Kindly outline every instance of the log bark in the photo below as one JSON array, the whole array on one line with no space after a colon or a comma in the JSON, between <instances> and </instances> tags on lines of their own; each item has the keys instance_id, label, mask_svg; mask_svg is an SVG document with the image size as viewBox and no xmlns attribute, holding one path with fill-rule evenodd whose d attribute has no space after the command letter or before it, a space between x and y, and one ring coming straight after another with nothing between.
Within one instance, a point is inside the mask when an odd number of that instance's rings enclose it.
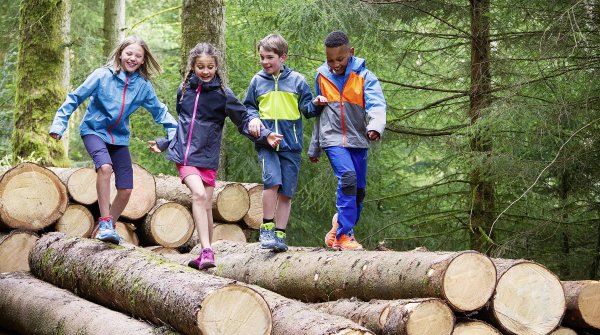
<instances>
[{"instance_id":1,"label":"log bark","mask_svg":"<svg viewBox=\"0 0 600 335\"><path fill-rule=\"evenodd\" d=\"M559 279L550 271L541 265L528 260L498 259L492 259L498 271L498 279L496 289L487 312L490 322L496 325L503 333L527 335L547 334L560 325L566 308L565 294Z\"/></svg>"},{"instance_id":2,"label":"log bark","mask_svg":"<svg viewBox=\"0 0 600 335\"><path fill-rule=\"evenodd\" d=\"M250 201L248 193L244 187L240 183L230 182L218 181L214 190L212 200L212 213L215 221L232 222L240 221L248 211ZM191 194L188 188L182 184L179 177L160 175L156 177L156 183L157 197L176 202L190 208L192 203Z\"/></svg>"},{"instance_id":3,"label":"log bark","mask_svg":"<svg viewBox=\"0 0 600 335\"><path fill-rule=\"evenodd\" d=\"M78 168L71 168L49 167L49 169L55 173L61 180L66 187L69 195L72 200L83 205L91 205L97 202L96 179L97 178L95 169L90 167Z\"/></svg>"},{"instance_id":4,"label":"log bark","mask_svg":"<svg viewBox=\"0 0 600 335\"><path fill-rule=\"evenodd\" d=\"M435 252L413 251L406 252L382 251L338 252L317 248L292 248L286 253L277 254L261 249L258 243L244 245L226 241L222 241L212 246L221 264L215 274L266 288L290 298L297 299L307 302L319 302L354 297L366 301L373 299L403 299L432 297L443 299L456 311L475 311L482 307L490 298L494 290L496 282L496 270L490 259L484 255L473 251L453 252Z\"/></svg>"},{"instance_id":5,"label":"log bark","mask_svg":"<svg viewBox=\"0 0 600 335\"><path fill-rule=\"evenodd\" d=\"M141 219L153 208L157 200L156 185L154 176L138 164L133 164L133 179L134 187L127 205L123 211L121 217L134 221ZM111 204L115 197L117 192L114 182L114 173L110 181L111 188Z\"/></svg>"},{"instance_id":6,"label":"log bark","mask_svg":"<svg viewBox=\"0 0 600 335\"><path fill-rule=\"evenodd\" d=\"M263 185L256 183L242 183L242 184L248 192L249 198L249 210L243 218L244 223L250 228L258 230L262 222L263 216L262 199Z\"/></svg>"},{"instance_id":7,"label":"log bark","mask_svg":"<svg viewBox=\"0 0 600 335\"><path fill-rule=\"evenodd\" d=\"M38 231L52 224L62 216L66 209L68 198L66 189L58 177L51 171L37 164L25 162L17 165L4 173L0 179L0 219L4 225L10 228L20 228L34 231Z\"/></svg>"},{"instance_id":8,"label":"log bark","mask_svg":"<svg viewBox=\"0 0 600 335\"><path fill-rule=\"evenodd\" d=\"M243 243L246 243L246 236L243 230L238 224L215 223L213 230L213 241L215 242L221 240L225 240Z\"/></svg>"},{"instance_id":9,"label":"log bark","mask_svg":"<svg viewBox=\"0 0 600 335\"><path fill-rule=\"evenodd\" d=\"M35 243L39 237L33 232L21 230L14 230L9 233L0 233L0 273L4 272L21 271L29 271L28 257Z\"/></svg>"},{"instance_id":10,"label":"log bark","mask_svg":"<svg viewBox=\"0 0 600 335\"><path fill-rule=\"evenodd\" d=\"M560 327L548 334L551 335L577 335L579 334L572 329L564 327Z\"/></svg>"},{"instance_id":11,"label":"log bark","mask_svg":"<svg viewBox=\"0 0 600 335\"><path fill-rule=\"evenodd\" d=\"M70 237L60 233L49 233L40 238L31 253L30 260L31 271L35 276L56 286L67 289L86 299L116 310L121 311L157 324L167 324L185 334L270 334L272 326L272 321L269 307L260 294L247 286L238 284L234 281L212 276L195 270L166 261L163 257L141 248L125 248L89 239Z\"/></svg>"},{"instance_id":12,"label":"log bark","mask_svg":"<svg viewBox=\"0 0 600 335\"><path fill-rule=\"evenodd\" d=\"M79 204L69 204L67 207L65 212L56 224L55 229L56 231L64 233L68 235L82 237L90 237L95 223L93 216L88 208Z\"/></svg>"},{"instance_id":13,"label":"log bark","mask_svg":"<svg viewBox=\"0 0 600 335\"><path fill-rule=\"evenodd\" d=\"M103 335L108 334L134 334L138 335L179 334L164 327L158 327L145 322L134 319L124 314L109 309L85 300L66 290L54 286L34 277L27 272L0 273L0 324L21 334L42 335L69 334Z\"/></svg>"},{"instance_id":14,"label":"log bark","mask_svg":"<svg viewBox=\"0 0 600 335\"><path fill-rule=\"evenodd\" d=\"M154 207L150 210L145 219L140 225L139 234L140 239L147 245L159 245L170 248L176 248L182 245L189 240L194 230L194 224L192 216L189 209L184 206L177 203L163 199L159 199Z\"/></svg>"},{"instance_id":15,"label":"log bark","mask_svg":"<svg viewBox=\"0 0 600 335\"><path fill-rule=\"evenodd\" d=\"M600 282L596 281L586 280L584 281L562 281L561 283L565 293L567 309L563 320L563 324L574 327L589 328L596 328L600 329Z\"/></svg>"},{"instance_id":16,"label":"log bark","mask_svg":"<svg viewBox=\"0 0 600 335\"><path fill-rule=\"evenodd\" d=\"M372 335L374 334L366 328L359 325L346 318L322 312L308 305L292 299L289 299L278 294L257 286L251 285L249 286L261 294L267 302L271 311L273 319L273 326L272 335L294 335L298 334L307 335ZM197 257L187 254L163 256L180 264L186 264L191 259ZM220 259L216 258L217 266L220 266Z\"/></svg>"},{"instance_id":17,"label":"log bark","mask_svg":"<svg viewBox=\"0 0 600 335\"><path fill-rule=\"evenodd\" d=\"M161 246L146 246L145 249L159 254L180 254L178 250L173 248L169 248Z\"/></svg>"},{"instance_id":18,"label":"log bark","mask_svg":"<svg viewBox=\"0 0 600 335\"><path fill-rule=\"evenodd\" d=\"M454 328L454 315L449 307L442 300L431 298L403 300L373 300L366 302L354 299L344 299L312 305L317 309L327 313L344 317L354 321L364 326L378 335L418 335L422 334L435 335L451 335Z\"/></svg>"},{"instance_id":19,"label":"log bark","mask_svg":"<svg viewBox=\"0 0 600 335\"><path fill-rule=\"evenodd\" d=\"M503 335L497 329L490 325L482 321L478 320L469 319L467 320L459 320L457 321L452 335Z\"/></svg>"}]
</instances>

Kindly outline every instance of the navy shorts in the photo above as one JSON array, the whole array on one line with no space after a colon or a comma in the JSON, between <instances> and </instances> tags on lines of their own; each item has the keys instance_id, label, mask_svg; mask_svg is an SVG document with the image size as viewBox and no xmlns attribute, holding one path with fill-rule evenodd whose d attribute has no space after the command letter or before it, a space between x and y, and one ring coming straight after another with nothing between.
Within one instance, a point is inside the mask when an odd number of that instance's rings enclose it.
<instances>
[{"instance_id":1,"label":"navy shorts","mask_svg":"<svg viewBox=\"0 0 600 335\"><path fill-rule=\"evenodd\" d=\"M300 166L301 156L301 152L277 151L266 148L258 148L258 157L262 170L262 177L265 190L266 189L278 185L280 185L279 192L291 199L295 194Z\"/></svg>"},{"instance_id":2,"label":"navy shorts","mask_svg":"<svg viewBox=\"0 0 600 335\"><path fill-rule=\"evenodd\" d=\"M115 185L117 189L133 189L133 171L131 158L128 146L114 145L106 143L97 135L86 135L82 137L85 147L95 164L96 172L103 164L108 164L112 165L115 177Z\"/></svg>"}]
</instances>

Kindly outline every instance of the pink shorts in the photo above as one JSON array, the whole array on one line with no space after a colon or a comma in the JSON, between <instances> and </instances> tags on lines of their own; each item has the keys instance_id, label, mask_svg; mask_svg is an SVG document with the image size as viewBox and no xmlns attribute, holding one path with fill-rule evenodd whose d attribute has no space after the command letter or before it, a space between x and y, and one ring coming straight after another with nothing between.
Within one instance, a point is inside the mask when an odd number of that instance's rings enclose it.
<instances>
[{"instance_id":1,"label":"pink shorts","mask_svg":"<svg viewBox=\"0 0 600 335\"><path fill-rule=\"evenodd\" d=\"M192 175L196 175L200 176L204 184L208 186L215 187L216 183L217 170L201 168L191 166L187 166L176 164L180 177L182 183L187 176Z\"/></svg>"}]
</instances>

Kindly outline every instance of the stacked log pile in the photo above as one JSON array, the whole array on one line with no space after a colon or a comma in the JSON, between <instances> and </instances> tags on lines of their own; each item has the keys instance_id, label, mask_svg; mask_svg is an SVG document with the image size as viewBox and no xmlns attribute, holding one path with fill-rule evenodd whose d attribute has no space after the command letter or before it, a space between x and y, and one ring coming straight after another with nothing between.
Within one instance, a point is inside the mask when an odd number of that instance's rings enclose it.
<instances>
[{"instance_id":1,"label":"stacked log pile","mask_svg":"<svg viewBox=\"0 0 600 335\"><path fill-rule=\"evenodd\" d=\"M213 199L213 216L222 222L214 228L215 241L222 233L226 240L213 244L218 267L209 271L199 272L185 265L199 253L191 216L191 194L177 177L153 176L138 165L134 168L135 204L116 226L124 242L118 246L80 237L90 237L96 215L95 172L91 169L47 169L28 162L5 172L0 179L0 224L6 232L0 234L0 272L14 272L0 275L0 328L29 334L84 333L177 334L399 334L404 335L529 334L591 334L600 329L600 283L593 281L560 282L554 274L540 264L525 260L491 259L477 252L381 251L336 252L319 248L291 248L288 252L278 254L262 249L256 243L247 245L243 229L257 229L262 219L261 201L262 185L218 182ZM113 323L88 320L85 315L97 314L114 319ZM56 221L54 229L65 233L46 233ZM69 314L75 315L76 322L66 319ZM35 317L45 325L28 321ZM112 326L125 330L117 332L110 330ZM190 254L178 254L177 249Z\"/></svg>"}]
</instances>

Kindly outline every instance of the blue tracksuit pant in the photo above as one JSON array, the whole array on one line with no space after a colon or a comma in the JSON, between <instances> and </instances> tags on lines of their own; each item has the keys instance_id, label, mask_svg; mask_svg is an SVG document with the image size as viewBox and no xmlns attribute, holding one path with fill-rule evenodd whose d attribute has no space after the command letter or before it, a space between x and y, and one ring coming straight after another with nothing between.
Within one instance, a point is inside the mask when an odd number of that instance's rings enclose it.
<instances>
[{"instance_id":1,"label":"blue tracksuit pant","mask_svg":"<svg viewBox=\"0 0 600 335\"><path fill-rule=\"evenodd\" d=\"M359 220L363 205L365 194L367 166L368 148L349 148L336 146L324 148L333 170L334 174L338 180L338 187L336 193L336 205L338 213L338 227L336 237L338 238L343 234L349 235L354 234L353 228Z\"/></svg>"}]
</instances>

